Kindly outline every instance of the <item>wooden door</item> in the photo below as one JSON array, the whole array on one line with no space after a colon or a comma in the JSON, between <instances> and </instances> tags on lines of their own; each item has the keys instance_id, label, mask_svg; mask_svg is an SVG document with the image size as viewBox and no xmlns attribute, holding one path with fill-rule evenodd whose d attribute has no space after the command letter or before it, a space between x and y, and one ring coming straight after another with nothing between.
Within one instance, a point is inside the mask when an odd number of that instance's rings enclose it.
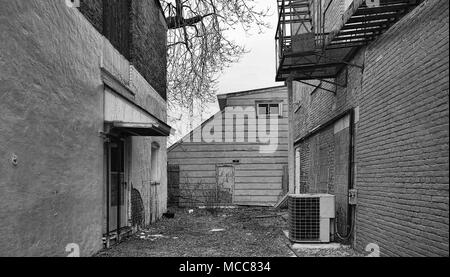
<instances>
[{"instance_id":1,"label":"wooden door","mask_svg":"<svg viewBox=\"0 0 450 277\"><path fill-rule=\"evenodd\" d=\"M217 166L216 170L217 170L216 174L217 178L217 203L221 205L232 204L234 201L235 175L235 170L233 166L229 165L223 166Z\"/></svg>"}]
</instances>

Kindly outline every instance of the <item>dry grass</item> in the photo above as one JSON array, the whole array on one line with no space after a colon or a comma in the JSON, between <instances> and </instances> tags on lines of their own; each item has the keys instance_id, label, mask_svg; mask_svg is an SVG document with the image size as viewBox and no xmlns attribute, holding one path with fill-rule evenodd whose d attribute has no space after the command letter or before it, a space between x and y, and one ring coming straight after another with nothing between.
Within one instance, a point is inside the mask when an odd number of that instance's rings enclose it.
<instances>
[{"instance_id":1,"label":"dry grass","mask_svg":"<svg viewBox=\"0 0 450 277\"><path fill-rule=\"evenodd\" d=\"M276 215L275 210L264 208L237 208L239 209L215 210L195 210L193 214L189 214L187 210L176 210L176 219L164 219L147 229L108 251L103 251L98 254L99 257L287 257L294 255L287 246L288 242L282 231L286 224L282 218ZM213 229L223 229L223 231L212 232Z\"/></svg>"}]
</instances>

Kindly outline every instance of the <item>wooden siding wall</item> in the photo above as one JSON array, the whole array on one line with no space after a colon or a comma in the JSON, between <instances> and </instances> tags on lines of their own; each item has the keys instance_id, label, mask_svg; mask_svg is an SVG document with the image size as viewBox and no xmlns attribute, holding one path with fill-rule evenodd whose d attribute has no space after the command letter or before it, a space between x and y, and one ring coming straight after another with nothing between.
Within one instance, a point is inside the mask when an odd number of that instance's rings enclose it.
<instances>
[{"instance_id":1,"label":"wooden siding wall","mask_svg":"<svg viewBox=\"0 0 450 277\"><path fill-rule=\"evenodd\" d=\"M233 165L234 159L240 162L234 164L235 174L234 204L243 205L274 205L283 194L283 180L288 162L288 113L287 92L286 88L277 88L256 93L241 94L234 96L229 96L226 107L255 107L257 101L283 101L283 117L279 119L278 147L274 153L266 154L260 153L261 143L257 142L248 142L248 136L245 132L257 132L257 128L250 126L246 123L242 127L236 123L228 127L224 119L222 123L223 130L231 130L244 127L244 132L236 133L236 137L245 138L245 142L224 143L204 143L184 142L170 149L168 155L168 161L170 165L180 165L180 205L202 204L205 200L203 191L216 187L216 166L223 165Z\"/></svg>"}]
</instances>

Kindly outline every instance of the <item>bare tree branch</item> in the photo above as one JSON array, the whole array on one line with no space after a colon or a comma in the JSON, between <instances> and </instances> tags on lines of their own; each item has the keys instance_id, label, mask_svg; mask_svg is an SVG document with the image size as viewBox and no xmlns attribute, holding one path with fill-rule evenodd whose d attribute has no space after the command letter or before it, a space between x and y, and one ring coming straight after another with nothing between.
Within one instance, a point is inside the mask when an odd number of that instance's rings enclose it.
<instances>
[{"instance_id":1,"label":"bare tree branch","mask_svg":"<svg viewBox=\"0 0 450 277\"><path fill-rule=\"evenodd\" d=\"M256 9L256 0L160 0L164 8L169 28L168 37L168 97L170 109L188 108L189 116L193 116L194 103L199 103L200 107L215 100L217 79L218 74L233 63L238 61L242 54L246 52L245 48L229 38L230 31L241 29L247 32L254 29L261 33L268 25L264 18L268 15L269 9Z\"/></svg>"}]
</instances>

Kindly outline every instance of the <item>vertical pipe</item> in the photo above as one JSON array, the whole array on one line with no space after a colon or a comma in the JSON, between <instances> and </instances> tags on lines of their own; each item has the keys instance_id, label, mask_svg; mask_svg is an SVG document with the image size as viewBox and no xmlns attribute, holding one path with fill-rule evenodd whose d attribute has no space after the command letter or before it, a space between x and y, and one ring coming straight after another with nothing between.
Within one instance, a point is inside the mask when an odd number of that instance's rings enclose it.
<instances>
[{"instance_id":1,"label":"vertical pipe","mask_svg":"<svg viewBox=\"0 0 450 277\"><path fill-rule=\"evenodd\" d=\"M348 189L350 190L354 189L354 171L355 139L355 111L353 108L350 112L350 116L349 137L350 135L349 144L349 151L348 172ZM348 226L351 226L355 223L356 222L352 222L353 214L354 212L351 205L348 205ZM351 229L348 231L351 232L352 228L350 227ZM351 234L350 232L348 235L349 237Z\"/></svg>"},{"instance_id":2,"label":"vertical pipe","mask_svg":"<svg viewBox=\"0 0 450 277\"><path fill-rule=\"evenodd\" d=\"M117 204L117 240L118 244L120 241L120 237L121 219L121 200L122 202L121 195L121 190L122 178L121 174L122 170L122 163L123 155L122 150L123 150L122 146L122 142L119 138L118 143L118 157L119 159L118 164L118 168L117 189L117 195L118 193L117 199L118 203Z\"/></svg>"},{"instance_id":3,"label":"vertical pipe","mask_svg":"<svg viewBox=\"0 0 450 277\"><path fill-rule=\"evenodd\" d=\"M295 171L295 155L294 151L295 147L295 141L293 132L289 132L289 152L288 156L289 178L289 193L295 193L295 183L294 179ZM288 89L288 102L289 126L290 130L294 130L294 121L293 100L294 88L292 75L290 75L286 82Z\"/></svg>"},{"instance_id":4,"label":"vertical pipe","mask_svg":"<svg viewBox=\"0 0 450 277\"><path fill-rule=\"evenodd\" d=\"M106 150L106 248L109 248L110 244L110 237L109 239L110 231L110 180L110 175L111 171L110 164L110 142L108 138L108 141L105 146Z\"/></svg>"}]
</instances>

